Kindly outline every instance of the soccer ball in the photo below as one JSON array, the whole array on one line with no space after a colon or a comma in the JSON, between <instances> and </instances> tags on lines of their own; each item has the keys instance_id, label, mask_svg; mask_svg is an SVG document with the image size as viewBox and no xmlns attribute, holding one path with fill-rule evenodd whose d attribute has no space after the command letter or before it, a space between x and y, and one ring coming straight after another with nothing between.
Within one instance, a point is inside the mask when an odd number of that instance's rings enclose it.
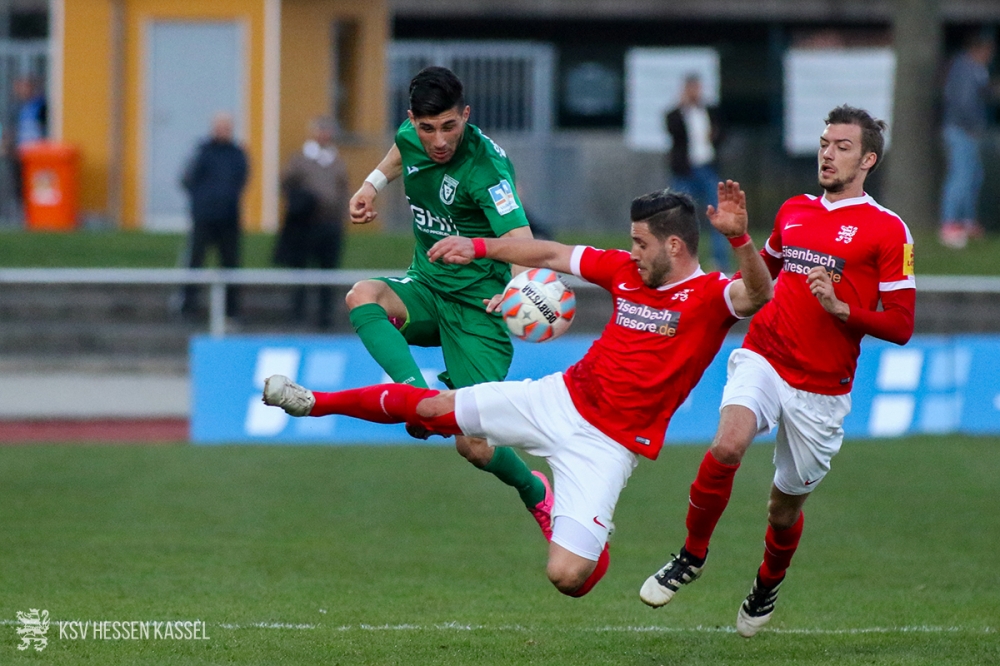
<instances>
[{"instance_id":1,"label":"soccer ball","mask_svg":"<svg viewBox=\"0 0 1000 666\"><path fill-rule=\"evenodd\" d=\"M575 315L576 301L574 291L561 280L556 272L543 268L533 268L518 274L506 286L500 308L505 323L512 336L530 342L542 342L556 338L568 329Z\"/></svg>"}]
</instances>

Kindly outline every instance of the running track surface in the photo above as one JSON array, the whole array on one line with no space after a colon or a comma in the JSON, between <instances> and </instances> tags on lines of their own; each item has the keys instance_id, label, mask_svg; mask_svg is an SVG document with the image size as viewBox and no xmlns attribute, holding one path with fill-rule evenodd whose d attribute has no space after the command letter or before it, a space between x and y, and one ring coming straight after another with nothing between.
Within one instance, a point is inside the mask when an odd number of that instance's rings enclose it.
<instances>
[{"instance_id":1,"label":"running track surface","mask_svg":"<svg viewBox=\"0 0 1000 666\"><path fill-rule=\"evenodd\" d=\"M168 443L187 442L189 438L189 424L187 419L161 418L153 419L20 420L14 421L0 421L0 444L47 443L157 443Z\"/></svg>"}]
</instances>

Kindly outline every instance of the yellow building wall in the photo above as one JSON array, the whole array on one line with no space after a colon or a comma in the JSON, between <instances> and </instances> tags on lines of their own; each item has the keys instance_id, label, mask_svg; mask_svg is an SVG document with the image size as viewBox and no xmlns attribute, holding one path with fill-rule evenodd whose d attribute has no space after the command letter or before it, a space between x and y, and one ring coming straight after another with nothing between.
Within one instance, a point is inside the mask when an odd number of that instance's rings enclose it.
<instances>
[{"instance_id":1,"label":"yellow building wall","mask_svg":"<svg viewBox=\"0 0 1000 666\"><path fill-rule=\"evenodd\" d=\"M265 142L265 36L268 4L274 8L276 0L62 0L64 13L62 109L62 137L80 148L82 155L81 207L120 220L124 228L141 228L144 209L144 118L146 27L153 20L236 20L246 25L245 82L245 145L251 164L251 177L243 202L244 226L251 231L272 226L265 223L266 188ZM387 0L280 0L280 54L277 153L274 157L283 165L302 146L309 118L331 114L331 84L335 66L332 37L335 20L354 21L358 29L351 84L353 104L348 112L349 133L338 141L354 187L359 185L388 149L386 134L385 50L389 39L389 12ZM120 20L120 40L116 43L115 21Z\"/></svg>"},{"instance_id":2,"label":"yellow building wall","mask_svg":"<svg viewBox=\"0 0 1000 666\"><path fill-rule=\"evenodd\" d=\"M357 74L351 96L356 101L348 113L350 132L337 141L347 165L352 187L359 187L365 177L377 164L389 147L386 142L386 48L389 38L389 10L385 0L283 0L281 19L281 87L279 152L283 165L300 148L306 136L308 121L317 116L331 114L333 69L338 65L334 62L332 38L334 22L338 20L355 20L359 30L355 66Z\"/></svg>"},{"instance_id":3,"label":"yellow building wall","mask_svg":"<svg viewBox=\"0 0 1000 666\"><path fill-rule=\"evenodd\" d=\"M80 210L108 214L110 178L114 157L111 153L113 144L111 107L113 100L112 0L65 0L64 11L65 34L63 44L64 54L62 88L62 139L80 149Z\"/></svg>"},{"instance_id":4,"label":"yellow building wall","mask_svg":"<svg viewBox=\"0 0 1000 666\"><path fill-rule=\"evenodd\" d=\"M197 20L232 20L245 22L248 38L245 59L247 85L246 98L245 148L251 164L251 176L243 200L244 228L260 229L262 218L263 97L264 37L264 0L126 0L125 26L126 30L125 111L124 115L125 159L123 198L124 208L123 223L124 227L139 227L143 213L142 173L144 168L142 151L145 59L145 27L149 21L174 19Z\"/></svg>"}]
</instances>

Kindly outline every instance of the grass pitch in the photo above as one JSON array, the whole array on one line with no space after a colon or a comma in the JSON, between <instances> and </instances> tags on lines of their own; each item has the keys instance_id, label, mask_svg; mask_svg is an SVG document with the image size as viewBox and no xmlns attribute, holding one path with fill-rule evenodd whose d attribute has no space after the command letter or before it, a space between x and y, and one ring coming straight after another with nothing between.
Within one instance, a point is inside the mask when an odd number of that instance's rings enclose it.
<instances>
[{"instance_id":1,"label":"grass pitch","mask_svg":"<svg viewBox=\"0 0 1000 666\"><path fill-rule=\"evenodd\" d=\"M687 490L705 448L668 446L657 463L642 462L618 506L610 572L590 595L577 601L558 594L544 578L545 543L513 492L466 463L449 447L189 447L30 446L0 448L0 663L77 664L771 664L1000 664L1000 506L996 472L1000 467L1000 440L952 437L847 443L831 474L806 505L805 533L769 628L749 641L731 633L735 616L761 558L771 446L753 446L737 478L732 501L717 530L705 575L663 609L648 609L637 599L638 586L682 543ZM205 621L208 640L61 638L57 622L66 621ZM18 650L16 611L49 610L48 646L41 652Z\"/></svg>"}]
</instances>

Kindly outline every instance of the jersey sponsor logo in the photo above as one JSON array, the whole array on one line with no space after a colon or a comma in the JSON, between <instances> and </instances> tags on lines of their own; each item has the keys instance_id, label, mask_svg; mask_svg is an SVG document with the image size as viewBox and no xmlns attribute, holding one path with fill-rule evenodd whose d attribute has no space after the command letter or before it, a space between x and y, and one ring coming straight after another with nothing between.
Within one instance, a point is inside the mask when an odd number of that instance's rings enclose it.
<instances>
[{"instance_id":1,"label":"jersey sponsor logo","mask_svg":"<svg viewBox=\"0 0 1000 666\"><path fill-rule=\"evenodd\" d=\"M439 191L439 196L442 202L446 205L451 205L454 201L459 183L457 180L449 175L445 174Z\"/></svg>"},{"instance_id":2,"label":"jersey sponsor logo","mask_svg":"<svg viewBox=\"0 0 1000 666\"><path fill-rule=\"evenodd\" d=\"M458 231L456 226L450 217L440 217L425 209L411 204L410 208L412 209L414 221L421 231L437 236L447 236L458 235Z\"/></svg>"},{"instance_id":3,"label":"jersey sponsor logo","mask_svg":"<svg viewBox=\"0 0 1000 666\"><path fill-rule=\"evenodd\" d=\"M640 289L642 287L628 287L625 282L623 282L618 285L618 289L622 290L623 291L635 291Z\"/></svg>"},{"instance_id":4,"label":"jersey sponsor logo","mask_svg":"<svg viewBox=\"0 0 1000 666\"><path fill-rule=\"evenodd\" d=\"M593 519L593 522L603 528L606 528L606 525L605 525L601 522L600 521L596 515Z\"/></svg>"},{"instance_id":5,"label":"jersey sponsor logo","mask_svg":"<svg viewBox=\"0 0 1000 666\"><path fill-rule=\"evenodd\" d=\"M842 225L840 231L835 239L836 242L850 243L853 239L858 230L858 226L848 225Z\"/></svg>"},{"instance_id":6,"label":"jersey sponsor logo","mask_svg":"<svg viewBox=\"0 0 1000 666\"><path fill-rule=\"evenodd\" d=\"M668 337L674 337L677 333L677 327L682 313L666 309L655 309L645 305L637 304L619 296L616 300L615 324L630 329L649 332Z\"/></svg>"},{"instance_id":7,"label":"jersey sponsor logo","mask_svg":"<svg viewBox=\"0 0 1000 666\"><path fill-rule=\"evenodd\" d=\"M489 188L489 193L496 208L498 213L502 216L507 214L519 208L511 186L508 181L504 179L494 186Z\"/></svg>"},{"instance_id":8,"label":"jersey sponsor logo","mask_svg":"<svg viewBox=\"0 0 1000 666\"><path fill-rule=\"evenodd\" d=\"M799 227L803 226L802 225L797 223L795 224L789 224L785 226L783 230L786 231L792 228Z\"/></svg>"},{"instance_id":9,"label":"jersey sponsor logo","mask_svg":"<svg viewBox=\"0 0 1000 666\"><path fill-rule=\"evenodd\" d=\"M406 169L407 175L411 175L418 172L421 168L417 166L407 166Z\"/></svg>"},{"instance_id":10,"label":"jersey sponsor logo","mask_svg":"<svg viewBox=\"0 0 1000 666\"><path fill-rule=\"evenodd\" d=\"M671 300L679 300L683 302L687 300L694 289L688 288L674 294Z\"/></svg>"},{"instance_id":11,"label":"jersey sponsor logo","mask_svg":"<svg viewBox=\"0 0 1000 666\"><path fill-rule=\"evenodd\" d=\"M903 276L914 276L914 255L913 244L908 243L903 245Z\"/></svg>"},{"instance_id":12,"label":"jersey sponsor logo","mask_svg":"<svg viewBox=\"0 0 1000 666\"><path fill-rule=\"evenodd\" d=\"M817 252L804 248L792 246L783 247L784 264L783 269L788 272L805 275L814 267L819 266L825 268L830 275L832 282L837 283L841 282L845 263L844 259L830 254Z\"/></svg>"}]
</instances>

